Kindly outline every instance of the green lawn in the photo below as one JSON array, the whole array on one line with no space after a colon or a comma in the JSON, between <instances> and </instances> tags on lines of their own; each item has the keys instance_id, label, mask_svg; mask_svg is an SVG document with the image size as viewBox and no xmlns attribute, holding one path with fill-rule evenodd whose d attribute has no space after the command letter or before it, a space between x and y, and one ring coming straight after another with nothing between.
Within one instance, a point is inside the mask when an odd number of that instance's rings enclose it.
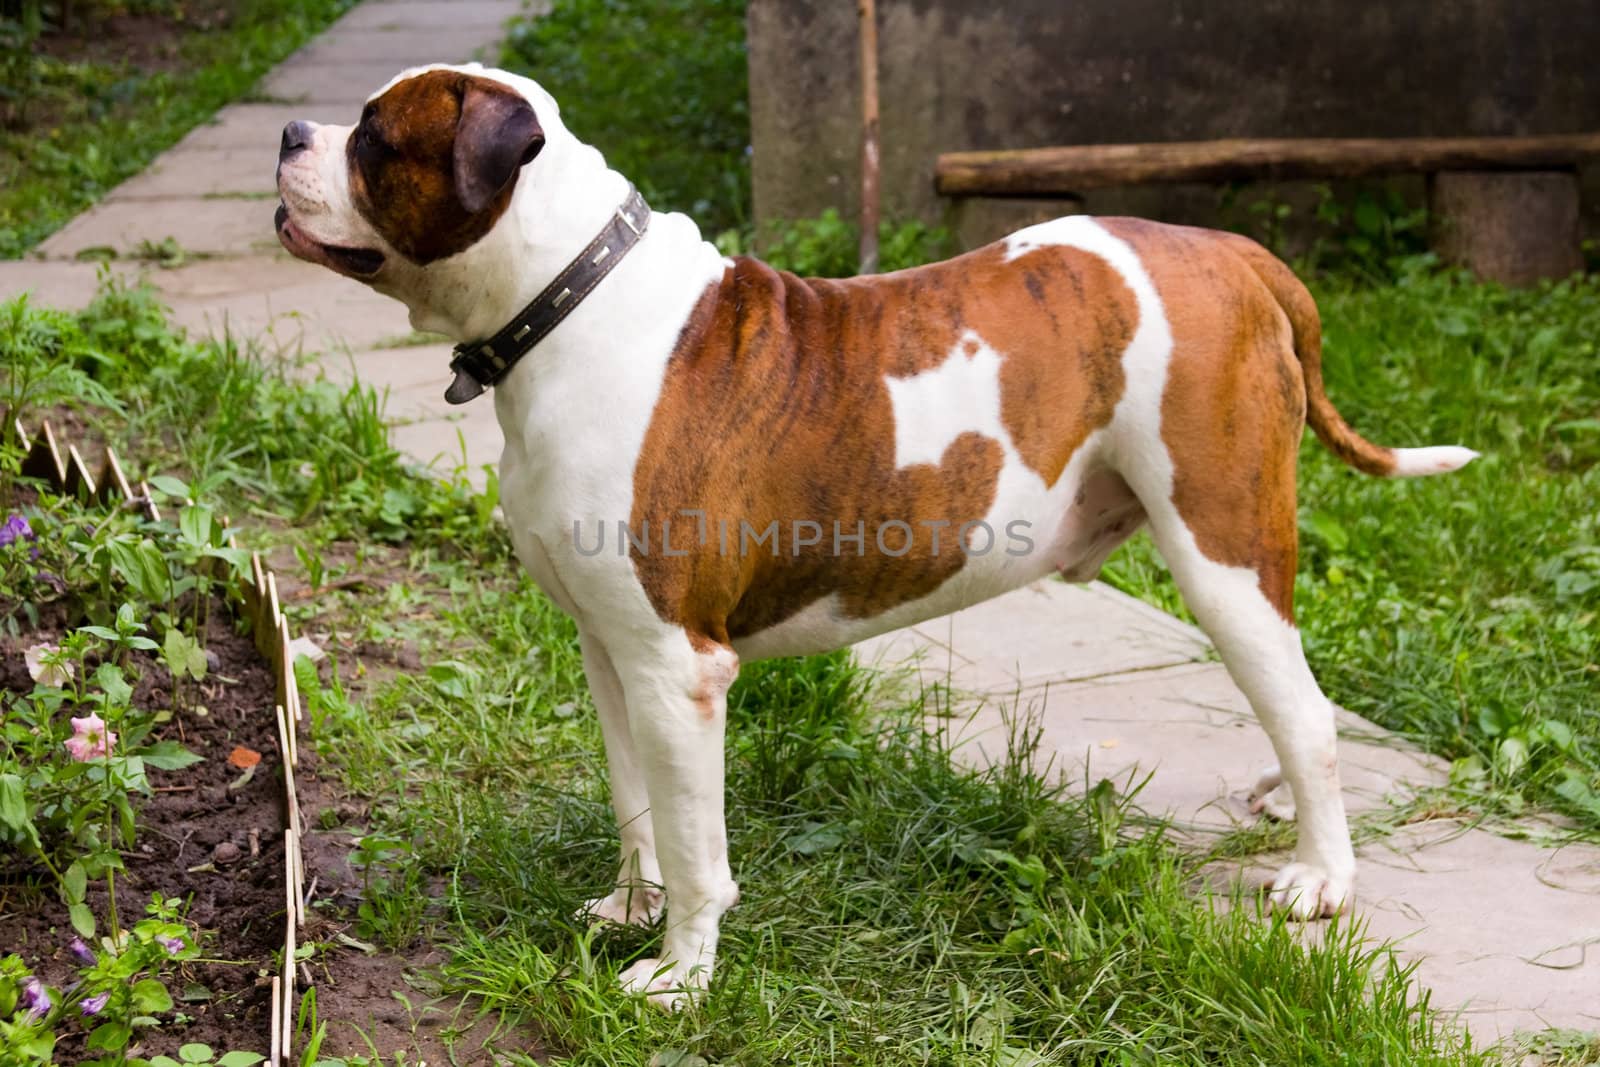
<instances>
[{"instance_id":1,"label":"green lawn","mask_svg":"<svg viewBox=\"0 0 1600 1067\"><path fill-rule=\"evenodd\" d=\"M219 108L247 94L266 71L354 4L355 0L239 0L222 26L195 26L193 18L209 14L209 6L197 3L188 22L182 5L166 0L138 0L117 4L80 0L75 18L92 24L115 10L170 18L179 55L169 70L145 69L110 59L58 60L37 47L25 18L9 19L0 11L0 99L15 125L0 124L0 258L16 258L146 164ZM40 5L22 0L22 10Z\"/></svg>"}]
</instances>

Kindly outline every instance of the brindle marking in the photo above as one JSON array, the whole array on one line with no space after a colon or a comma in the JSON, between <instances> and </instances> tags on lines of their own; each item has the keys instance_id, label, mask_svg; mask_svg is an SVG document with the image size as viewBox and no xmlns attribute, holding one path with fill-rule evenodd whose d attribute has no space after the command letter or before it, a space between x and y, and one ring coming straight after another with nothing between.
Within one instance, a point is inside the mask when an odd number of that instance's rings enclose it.
<instances>
[{"instance_id":1,"label":"brindle marking","mask_svg":"<svg viewBox=\"0 0 1600 1067\"><path fill-rule=\"evenodd\" d=\"M1000 354L1001 419L1026 465L1052 486L1084 439L1108 422L1123 388L1120 356L1137 324L1134 296L1103 259L1071 248L1051 248L1008 263L1001 244L950 261L874 278L838 280L802 279L743 257L704 296L679 339L636 467L632 526L657 538L664 520L672 524L674 549L690 549L685 557L632 548L637 573L659 616L722 644L773 627L818 599L836 593L843 615L864 619L934 592L966 563L954 540L961 523L984 518L993 503L1004 454L999 441L976 433L960 434L937 463L896 468L894 418L886 377L904 378L972 354L975 344L956 348L969 330ZM873 534L887 521L949 520L937 555L927 529L916 529L911 550L901 557L878 551ZM790 522L813 518L824 526L821 543L792 554ZM778 521L781 554L738 542L741 521L757 532ZM834 553L831 522L848 535L863 523L867 539L861 554L850 541ZM704 511L708 547L700 548L695 523L679 509ZM900 549L899 532L891 527L884 540L891 553ZM719 552L719 520L729 529L727 553Z\"/></svg>"}]
</instances>

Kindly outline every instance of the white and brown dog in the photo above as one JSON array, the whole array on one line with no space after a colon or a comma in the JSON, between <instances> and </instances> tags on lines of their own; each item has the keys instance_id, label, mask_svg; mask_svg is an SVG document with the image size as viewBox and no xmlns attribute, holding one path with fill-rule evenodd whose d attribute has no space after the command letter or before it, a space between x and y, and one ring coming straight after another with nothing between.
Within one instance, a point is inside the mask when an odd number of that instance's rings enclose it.
<instances>
[{"instance_id":1,"label":"white and brown dog","mask_svg":"<svg viewBox=\"0 0 1600 1067\"><path fill-rule=\"evenodd\" d=\"M1272 255L1243 237L1129 219L1059 218L950 261L872 278L803 280L746 257L724 258L681 213L622 219L630 184L562 126L555 101L531 80L476 66L408 70L371 97L355 127L292 123L283 133L278 231L285 248L405 302L415 327L455 337L469 354L487 338L523 337L530 304L559 322L524 360L486 351L505 448L499 472L516 553L546 592L575 619L606 746L623 856L616 891L591 903L593 914L621 922L648 922L666 907L663 955L628 968L622 983L669 1007L708 985L723 913L737 901L724 828L724 700L742 659L813 653L956 610L1054 572L1085 582L1146 521L1183 594L1269 733L1301 822L1295 860L1275 877L1270 899L1302 919L1337 913L1351 896L1354 860L1341 800L1332 709L1306 665L1291 609L1296 562L1296 454L1305 423L1346 463L1375 476L1422 475L1454 470L1475 456L1463 447L1388 449L1368 443L1345 424L1322 390L1319 315L1305 287Z\"/></svg>"}]
</instances>

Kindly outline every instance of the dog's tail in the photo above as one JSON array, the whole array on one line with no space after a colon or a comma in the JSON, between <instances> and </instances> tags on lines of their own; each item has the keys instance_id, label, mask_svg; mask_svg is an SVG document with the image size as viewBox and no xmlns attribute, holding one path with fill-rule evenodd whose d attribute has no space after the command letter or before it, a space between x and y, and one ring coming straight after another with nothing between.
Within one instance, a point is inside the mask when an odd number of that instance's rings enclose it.
<instances>
[{"instance_id":1,"label":"dog's tail","mask_svg":"<svg viewBox=\"0 0 1600 1067\"><path fill-rule=\"evenodd\" d=\"M1480 454L1461 446L1440 446L1413 448L1388 448L1371 443L1349 426L1326 394L1321 369L1321 321L1312 296L1288 267L1259 244L1241 238L1233 246L1243 257L1283 309L1292 327L1294 349L1301 366L1307 402L1307 421L1322 443L1343 462L1367 474L1383 477L1408 477L1438 474L1458 470Z\"/></svg>"}]
</instances>

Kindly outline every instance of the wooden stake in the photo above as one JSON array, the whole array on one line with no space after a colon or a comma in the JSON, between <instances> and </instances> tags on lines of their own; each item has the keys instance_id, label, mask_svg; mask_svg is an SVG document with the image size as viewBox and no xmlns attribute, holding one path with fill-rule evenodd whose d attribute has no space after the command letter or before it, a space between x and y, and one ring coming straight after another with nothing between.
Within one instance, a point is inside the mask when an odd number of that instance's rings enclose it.
<instances>
[{"instance_id":1,"label":"wooden stake","mask_svg":"<svg viewBox=\"0 0 1600 1067\"><path fill-rule=\"evenodd\" d=\"M152 522L161 522L161 513L154 499L150 488L147 482L141 480L139 487L142 508L148 520Z\"/></svg>"},{"instance_id":2,"label":"wooden stake","mask_svg":"<svg viewBox=\"0 0 1600 1067\"><path fill-rule=\"evenodd\" d=\"M67 492L72 493L86 500L92 500L97 496L95 480L88 470L87 465L74 445L69 445L68 452L67 474L64 488Z\"/></svg>"},{"instance_id":3,"label":"wooden stake","mask_svg":"<svg viewBox=\"0 0 1600 1067\"><path fill-rule=\"evenodd\" d=\"M8 411L0 427L0 434L8 434L14 437L19 448L25 453L31 448L31 440L20 418L13 417Z\"/></svg>"},{"instance_id":4,"label":"wooden stake","mask_svg":"<svg viewBox=\"0 0 1600 1067\"><path fill-rule=\"evenodd\" d=\"M120 496L119 504L126 504L135 500L135 494L127 479L113 448L107 447L98 481L102 498L115 494Z\"/></svg>"},{"instance_id":5,"label":"wooden stake","mask_svg":"<svg viewBox=\"0 0 1600 1067\"><path fill-rule=\"evenodd\" d=\"M67 473L51 426L48 421L41 421L39 436L33 440L32 445L22 463L20 473L25 476L35 477L51 482L58 490L64 485Z\"/></svg>"},{"instance_id":6,"label":"wooden stake","mask_svg":"<svg viewBox=\"0 0 1600 1067\"><path fill-rule=\"evenodd\" d=\"M270 1029L270 1064L274 1067L281 1067L286 1062L281 1043L283 1030L282 1021L281 984L279 976L273 976L271 980L271 1005L269 1021Z\"/></svg>"},{"instance_id":7,"label":"wooden stake","mask_svg":"<svg viewBox=\"0 0 1600 1067\"><path fill-rule=\"evenodd\" d=\"M250 620L253 629L252 638L259 651L259 619L261 604L264 596L265 584L259 553L251 551L249 575L241 580L239 591L245 617Z\"/></svg>"},{"instance_id":8,"label":"wooden stake","mask_svg":"<svg viewBox=\"0 0 1600 1067\"><path fill-rule=\"evenodd\" d=\"M876 273L879 268L878 230L880 215L879 107L877 25L874 0L858 0L862 100L860 247L860 274Z\"/></svg>"},{"instance_id":9,"label":"wooden stake","mask_svg":"<svg viewBox=\"0 0 1600 1067\"><path fill-rule=\"evenodd\" d=\"M298 689L298 682L293 669L293 657L286 618L280 618L282 645L286 662L285 677L287 699L284 706L293 713L293 722L291 726L291 743L295 750L295 765L297 765L297 741L293 732L293 725L302 721L302 712Z\"/></svg>"},{"instance_id":10,"label":"wooden stake","mask_svg":"<svg viewBox=\"0 0 1600 1067\"><path fill-rule=\"evenodd\" d=\"M295 892L292 868L293 835L286 829L286 930L282 974L282 991L281 1048L285 1062L289 1059L291 1049L295 975L296 927L295 923L296 907L293 897Z\"/></svg>"},{"instance_id":11,"label":"wooden stake","mask_svg":"<svg viewBox=\"0 0 1600 1067\"><path fill-rule=\"evenodd\" d=\"M276 666L278 636L278 621L281 616L274 573L264 568L264 588L263 597L256 622L257 646L264 659Z\"/></svg>"}]
</instances>

